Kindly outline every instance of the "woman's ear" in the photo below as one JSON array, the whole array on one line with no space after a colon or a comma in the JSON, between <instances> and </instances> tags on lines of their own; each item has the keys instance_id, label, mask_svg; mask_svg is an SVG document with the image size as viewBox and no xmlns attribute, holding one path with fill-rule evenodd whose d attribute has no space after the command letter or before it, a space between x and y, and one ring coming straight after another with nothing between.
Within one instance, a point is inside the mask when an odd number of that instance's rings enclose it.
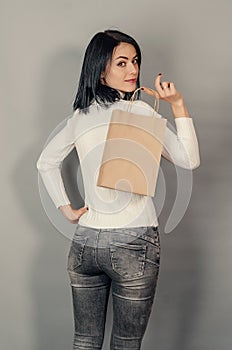
<instances>
[{"instance_id":1,"label":"woman's ear","mask_svg":"<svg viewBox=\"0 0 232 350\"><path fill-rule=\"evenodd\" d=\"M105 77L105 73L103 71L100 76L100 78L101 84L105 85L106 83Z\"/></svg>"}]
</instances>

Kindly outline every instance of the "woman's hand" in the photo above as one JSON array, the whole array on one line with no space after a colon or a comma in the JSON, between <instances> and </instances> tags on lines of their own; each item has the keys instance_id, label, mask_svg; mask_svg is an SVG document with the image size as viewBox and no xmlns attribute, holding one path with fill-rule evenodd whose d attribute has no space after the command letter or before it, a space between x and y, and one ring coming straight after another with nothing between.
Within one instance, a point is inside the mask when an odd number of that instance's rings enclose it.
<instances>
[{"instance_id":1,"label":"woman's hand","mask_svg":"<svg viewBox=\"0 0 232 350\"><path fill-rule=\"evenodd\" d=\"M143 88L144 91L150 95L154 95L159 99L163 100L167 102L171 105L174 116L175 117L189 117L189 114L182 95L181 93L177 91L175 87L173 82L166 81L162 82L161 81L162 74L161 73L156 77L155 81L155 85L156 91L155 91L151 89Z\"/></svg>"},{"instance_id":2,"label":"woman's hand","mask_svg":"<svg viewBox=\"0 0 232 350\"><path fill-rule=\"evenodd\" d=\"M87 207L83 207L76 210L72 208L70 204L68 205L60 206L59 208L63 214L70 222L74 224L78 223L79 219L82 215L88 211L88 209Z\"/></svg>"},{"instance_id":3,"label":"woman's hand","mask_svg":"<svg viewBox=\"0 0 232 350\"><path fill-rule=\"evenodd\" d=\"M161 73L156 77L155 82L155 86L157 93L158 91L159 97L160 99L165 101L171 104L172 105L178 105L176 106L183 104L183 97L180 92L177 91L175 87L173 82L166 81L162 82L161 81L162 74Z\"/></svg>"}]
</instances>

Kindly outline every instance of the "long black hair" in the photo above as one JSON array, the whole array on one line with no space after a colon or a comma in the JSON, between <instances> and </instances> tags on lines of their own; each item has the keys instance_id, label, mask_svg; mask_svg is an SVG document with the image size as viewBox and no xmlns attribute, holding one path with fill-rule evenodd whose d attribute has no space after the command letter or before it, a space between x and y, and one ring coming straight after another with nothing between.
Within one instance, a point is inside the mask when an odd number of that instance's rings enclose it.
<instances>
[{"instance_id":1,"label":"long black hair","mask_svg":"<svg viewBox=\"0 0 232 350\"><path fill-rule=\"evenodd\" d=\"M141 61L141 52L139 46L135 40L130 36L117 30L105 30L104 32L100 32L94 35L89 44L86 50L83 62L77 93L73 105L74 112L78 108L81 112L88 113L88 108L95 99L99 105L106 106L120 99L120 93L115 89L101 83L101 73L105 70L107 63L111 60L114 48L123 42L134 45L138 58L138 66L140 69ZM124 98L125 100L129 100L133 92L126 92ZM137 89L140 85L139 76L138 74L137 85Z\"/></svg>"}]
</instances>

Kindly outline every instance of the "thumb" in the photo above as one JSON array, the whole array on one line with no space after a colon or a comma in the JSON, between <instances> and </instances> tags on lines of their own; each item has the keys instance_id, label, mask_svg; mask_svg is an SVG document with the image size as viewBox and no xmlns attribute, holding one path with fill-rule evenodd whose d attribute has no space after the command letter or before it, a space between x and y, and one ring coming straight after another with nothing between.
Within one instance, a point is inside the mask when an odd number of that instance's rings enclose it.
<instances>
[{"instance_id":1,"label":"thumb","mask_svg":"<svg viewBox=\"0 0 232 350\"><path fill-rule=\"evenodd\" d=\"M78 209L77 212L78 218L79 218L85 213L88 211L88 207L82 207Z\"/></svg>"},{"instance_id":2,"label":"thumb","mask_svg":"<svg viewBox=\"0 0 232 350\"><path fill-rule=\"evenodd\" d=\"M88 207L85 207L81 208L81 209L83 213L89 210Z\"/></svg>"}]
</instances>

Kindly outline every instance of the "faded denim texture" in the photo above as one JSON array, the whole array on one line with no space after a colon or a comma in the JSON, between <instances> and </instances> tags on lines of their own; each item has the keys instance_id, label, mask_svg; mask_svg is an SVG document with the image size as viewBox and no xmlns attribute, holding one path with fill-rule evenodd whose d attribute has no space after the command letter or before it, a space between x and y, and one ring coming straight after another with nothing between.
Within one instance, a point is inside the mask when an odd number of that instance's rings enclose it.
<instances>
[{"instance_id":1,"label":"faded denim texture","mask_svg":"<svg viewBox=\"0 0 232 350\"><path fill-rule=\"evenodd\" d=\"M84 350L102 349L108 300L110 290L112 286L113 314L113 322L110 350L129 349L137 350L141 348L142 339L146 329L150 315L155 293L159 271L160 257L160 243L158 227L144 227L96 229L78 225L72 241L68 258L68 272L70 277L72 290L75 330L73 349L78 350Z\"/></svg>"}]
</instances>

